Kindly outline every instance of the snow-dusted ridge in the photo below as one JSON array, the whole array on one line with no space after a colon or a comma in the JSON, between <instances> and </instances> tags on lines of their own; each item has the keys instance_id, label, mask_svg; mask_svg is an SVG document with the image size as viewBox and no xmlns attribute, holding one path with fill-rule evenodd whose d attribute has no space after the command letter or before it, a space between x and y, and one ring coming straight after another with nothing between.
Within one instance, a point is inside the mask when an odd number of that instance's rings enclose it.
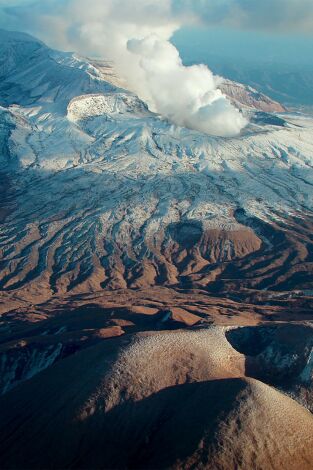
<instances>
[{"instance_id":1,"label":"snow-dusted ridge","mask_svg":"<svg viewBox=\"0 0 313 470\"><path fill-rule=\"evenodd\" d=\"M251 119L249 127L237 138L217 138L172 125L165 119L152 113L138 97L121 87L120 79L114 83L115 73L108 66L97 69L97 64L72 54L53 51L34 38L14 33L1 32L0 57L0 126L1 146L0 164L1 180L7 182L2 192L0 245L1 261L0 288L6 290L25 289L51 293L79 289L86 290L107 287L138 287L157 283L176 284L182 280L207 285L221 274L215 265L243 259L263 248L278 250L264 225L277 229L296 217L310 218L313 204L313 121L300 115L267 113L280 105L266 98L266 108L244 97L254 93L239 86L240 96L235 100L237 84L226 83L231 97ZM292 257L296 267L306 260L309 240L302 235L303 248ZM260 267L261 285L272 286L274 275L267 278ZM244 210L245 222L236 215L238 210ZM305 279L298 287L311 287Z\"/></svg>"}]
</instances>

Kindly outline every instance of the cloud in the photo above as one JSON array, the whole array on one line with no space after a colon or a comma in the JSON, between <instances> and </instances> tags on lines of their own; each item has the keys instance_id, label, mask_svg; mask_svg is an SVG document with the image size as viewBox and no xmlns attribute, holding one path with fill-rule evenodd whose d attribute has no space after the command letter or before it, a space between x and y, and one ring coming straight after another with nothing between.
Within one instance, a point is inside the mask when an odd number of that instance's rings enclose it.
<instances>
[{"instance_id":1,"label":"cloud","mask_svg":"<svg viewBox=\"0 0 313 470\"><path fill-rule=\"evenodd\" d=\"M312 0L197 0L172 0L172 14L192 18L195 22L211 25L225 25L241 29L270 31L275 33L279 32L283 33L288 32L313 34L313 4Z\"/></svg>"},{"instance_id":2,"label":"cloud","mask_svg":"<svg viewBox=\"0 0 313 470\"><path fill-rule=\"evenodd\" d=\"M168 30L192 23L200 23L210 25L227 25L241 29L258 30L264 30L274 32L293 32L313 34L313 0L136 0L93 0L89 2L82 0L0 0L0 8L6 7L7 13L6 20L11 16L11 21L25 28L32 28L48 35L49 31L44 28L45 22L41 25L39 19L51 20L53 24L63 18L68 22L71 18L75 29L83 20L87 23L97 23L109 18L115 21L136 25L146 25L154 28L163 27Z\"/></svg>"},{"instance_id":3,"label":"cloud","mask_svg":"<svg viewBox=\"0 0 313 470\"><path fill-rule=\"evenodd\" d=\"M220 136L232 136L237 134L248 122L237 109L233 107L217 87L219 81L206 66L202 65L187 67L183 65L177 49L169 42L161 39L157 36L153 35L140 40L136 39L128 40L128 50L140 58L140 68L143 73L144 86L149 94L150 107L177 124L183 126L203 132Z\"/></svg>"}]
</instances>

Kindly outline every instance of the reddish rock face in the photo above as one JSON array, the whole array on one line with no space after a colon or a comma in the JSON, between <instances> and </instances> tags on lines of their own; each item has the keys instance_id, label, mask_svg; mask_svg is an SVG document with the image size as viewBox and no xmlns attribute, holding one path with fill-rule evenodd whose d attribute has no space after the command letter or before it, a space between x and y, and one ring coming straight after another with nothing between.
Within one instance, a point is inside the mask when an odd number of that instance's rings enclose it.
<instances>
[{"instance_id":1,"label":"reddish rock face","mask_svg":"<svg viewBox=\"0 0 313 470\"><path fill-rule=\"evenodd\" d=\"M267 96L248 86L245 86L239 83L224 79L219 87L224 94L226 94L235 105L240 108L245 107L262 111L269 113L282 113L288 111L285 107L276 101L273 100Z\"/></svg>"}]
</instances>

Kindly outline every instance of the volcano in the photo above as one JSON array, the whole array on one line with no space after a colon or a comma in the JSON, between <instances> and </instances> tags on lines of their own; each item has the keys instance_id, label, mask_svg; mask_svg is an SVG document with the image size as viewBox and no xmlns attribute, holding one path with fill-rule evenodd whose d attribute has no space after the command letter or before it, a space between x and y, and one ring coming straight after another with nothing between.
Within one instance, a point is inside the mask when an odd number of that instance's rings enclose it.
<instances>
[{"instance_id":1,"label":"volcano","mask_svg":"<svg viewBox=\"0 0 313 470\"><path fill-rule=\"evenodd\" d=\"M37 39L23 33L0 31L0 345L1 391L0 460L2 468L203 468L312 469L313 401L313 329L313 118L291 111L252 88L227 80L221 80L220 89L249 122L238 137L216 137L178 126L154 112L130 90L110 62L52 50Z\"/></svg>"}]
</instances>

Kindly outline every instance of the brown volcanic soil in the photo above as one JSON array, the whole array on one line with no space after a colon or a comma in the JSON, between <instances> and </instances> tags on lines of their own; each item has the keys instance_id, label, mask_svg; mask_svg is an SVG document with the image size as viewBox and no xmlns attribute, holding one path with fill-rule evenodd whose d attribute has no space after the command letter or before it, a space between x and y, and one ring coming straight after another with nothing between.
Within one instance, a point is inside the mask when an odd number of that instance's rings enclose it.
<instances>
[{"instance_id":1,"label":"brown volcanic soil","mask_svg":"<svg viewBox=\"0 0 313 470\"><path fill-rule=\"evenodd\" d=\"M312 321L313 299L308 297L289 298L289 294L269 301L272 293L263 293L264 298L256 299L259 294L252 291L247 293L255 303L232 300L228 298L216 298L204 291L197 290L187 291L156 287L151 289L110 291L80 295L68 295L61 298L56 297L47 302L37 305L21 302L19 309L14 301L18 302L17 297L8 302L8 295L3 296L3 309L8 312L2 314L0 322L0 354L2 363L0 388L8 390L18 383L33 375L28 369L42 369L70 355L100 342L105 338L145 331L152 331L170 329L207 327L211 324L226 326L248 326L283 322L296 323L304 323ZM20 365L11 373L14 360ZM48 357L50 362L45 366ZM32 365L28 366L30 360Z\"/></svg>"},{"instance_id":2,"label":"brown volcanic soil","mask_svg":"<svg viewBox=\"0 0 313 470\"><path fill-rule=\"evenodd\" d=\"M244 296L252 302L215 297L203 290L178 290L161 287L147 289L111 291L56 297L37 305L28 303L13 296L12 301L21 302L19 309L7 302L8 294L4 296L0 346L1 386L5 393L0 399L0 468L91 468L202 468L226 470L245 469L310 469L313 456L313 412L313 369L310 356L313 347L312 298L279 294L276 298L273 292L246 291Z\"/></svg>"},{"instance_id":3,"label":"brown volcanic soil","mask_svg":"<svg viewBox=\"0 0 313 470\"><path fill-rule=\"evenodd\" d=\"M313 218L311 213L296 214L287 219L279 215L269 224L255 217L248 217L242 209L237 209L228 217L234 228L228 229L206 229L198 222L181 222L171 225L162 233L157 234L153 247L149 240L145 240L145 248L137 258L125 252L122 246L116 245L106 247L106 239L97 240L106 248L105 262L95 252L88 262L88 272L84 274L79 261L74 263L67 261L69 267L58 272L56 254L62 245L62 239L58 238L52 227L47 240L42 239L39 228L34 223L25 236L18 240L14 246L14 256L4 256L0 273L0 292L18 306L24 302L38 303L47 301L55 296L62 297L67 294L81 294L109 290L146 289L158 286L189 289L203 289L219 297L236 294L245 300L246 290L262 292L266 290L275 292L300 290L313 292L313 242L312 238ZM7 308L0 304L0 312Z\"/></svg>"},{"instance_id":4,"label":"brown volcanic soil","mask_svg":"<svg viewBox=\"0 0 313 470\"><path fill-rule=\"evenodd\" d=\"M60 275L52 270L56 246L48 247L47 266L43 272L35 248L39 235L37 228L18 248L27 254L29 243L34 249L30 259L18 270L19 264L8 266L1 272L0 319L0 389L4 394L0 400L0 468L202 468L226 470L248 469L311 469L313 459L313 407L313 366L310 354L313 348L312 245L312 222L310 217L296 218L267 225L257 219L248 219L242 210L233 215L243 229L228 232L219 230L201 231L195 226L189 238L190 226L176 225L170 228L170 242L160 242L160 251L151 259L144 259L128 268L117 256L110 272L104 273L97 260L89 278L81 281L78 270ZM30 281L32 272L39 276Z\"/></svg>"},{"instance_id":5,"label":"brown volcanic soil","mask_svg":"<svg viewBox=\"0 0 313 470\"><path fill-rule=\"evenodd\" d=\"M246 378L246 357L232 347L225 334L228 330L220 326L200 331L181 331L138 334L105 341L77 353L42 372L2 397L0 401L0 451L2 468L199 468L230 470L252 468L257 469L311 469L313 454L313 417L308 411L290 398L258 380Z\"/></svg>"}]
</instances>

